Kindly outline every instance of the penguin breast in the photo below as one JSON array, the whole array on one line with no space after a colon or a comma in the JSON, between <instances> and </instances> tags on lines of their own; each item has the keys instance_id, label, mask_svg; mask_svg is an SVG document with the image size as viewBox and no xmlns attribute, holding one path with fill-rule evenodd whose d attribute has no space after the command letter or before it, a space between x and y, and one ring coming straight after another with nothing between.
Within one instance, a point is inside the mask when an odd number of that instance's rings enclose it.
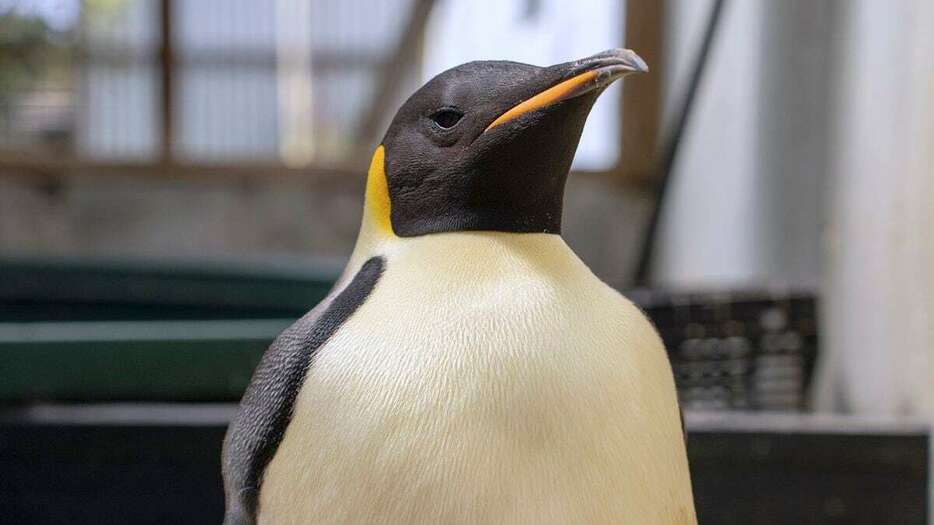
<instances>
[{"instance_id":1,"label":"penguin breast","mask_svg":"<svg viewBox=\"0 0 934 525\"><path fill-rule=\"evenodd\" d=\"M260 498L260 522L516 523L693 523L693 507L673 381L665 352L653 328L635 307L596 278L557 235L460 232L400 240L396 246L385 246L386 271L364 304L318 352L299 393L290 425L264 477Z\"/></svg>"}]
</instances>

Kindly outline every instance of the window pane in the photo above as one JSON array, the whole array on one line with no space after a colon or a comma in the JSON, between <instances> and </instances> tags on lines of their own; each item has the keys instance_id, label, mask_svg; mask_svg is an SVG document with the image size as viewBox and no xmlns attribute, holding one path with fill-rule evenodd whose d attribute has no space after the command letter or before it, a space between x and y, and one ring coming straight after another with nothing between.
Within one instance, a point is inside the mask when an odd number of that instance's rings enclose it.
<instances>
[{"instance_id":1,"label":"window pane","mask_svg":"<svg viewBox=\"0 0 934 525\"><path fill-rule=\"evenodd\" d=\"M82 37L84 49L78 49L83 62L78 101L79 107L76 130L78 153L86 157L103 160L152 160L159 149L158 84L156 69L156 58L159 41L157 32L158 22L158 3L150 0L122 0L110 2L83 2Z\"/></svg>"},{"instance_id":2,"label":"window pane","mask_svg":"<svg viewBox=\"0 0 934 525\"><path fill-rule=\"evenodd\" d=\"M274 69L266 67L236 66L219 65L215 67L194 65L183 67L179 72L176 115L177 133L174 152L182 160L212 161L233 160L275 160L278 154L277 95Z\"/></svg>"},{"instance_id":3,"label":"window pane","mask_svg":"<svg viewBox=\"0 0 934 525\"><path fill-rule=\"evenodd\" d=\"M249 160L275 160L278 155L277 93L276 78L276 11L274 2L258 2L254 0L182 0L176 2L174 16L177 37L176 58L177 64L175 117L177 125L175 152L180 159L198 161Z\"/></svg>"},{"instance_id":4,"label":"window pane","mask_svg":"<svg viewBox=\"0 0 934 525\"><path fill-rule=\"evenodd\" d=\"M408 15L411 0L276 0L268 3L255 0L177 0L175 13L177 41L176 113L177 131L176 152L182 159L200 161L244 160L282 162L301 165L312 161L341 162L357 147L356 125L374 90L375 74L385 57L394 52L400 31Z\"/></svg>"},{"instance_id":5,"label":"window pane","mask_svg":"<svg viewBox=\"0 0 934 525\"><path fill-rule=\"evenodd\" d=\"M82 99L84 104L79 113L77 132L78 153L89 158L107 160L124 160L151 159L157 154L159 138L156 128L158 120L156 105L158 83L154 66L149 65L125 64L110 64L92 60L86 65L82 81Z\"/></svg>"}]
</instances>

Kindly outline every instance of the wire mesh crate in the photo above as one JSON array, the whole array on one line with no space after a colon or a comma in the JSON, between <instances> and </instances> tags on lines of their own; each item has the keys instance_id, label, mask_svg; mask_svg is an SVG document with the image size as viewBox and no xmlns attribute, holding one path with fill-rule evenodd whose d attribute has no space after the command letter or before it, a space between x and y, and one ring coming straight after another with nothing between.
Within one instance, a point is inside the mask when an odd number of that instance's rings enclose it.
<instances>
[{"instance_id":1,"label":"wire mesh crate","mask_svg":"<svg viewBox=\"0 0 934 525\"><path fill-rule=\"evenodd\" d=\"M658 329L669 353L682 407L686 409L719 410L803 410L806 406L818 348L815 295L806 293L774 293L762 292L683 294L654 291L637 291L627 295L645 310Z\"/></svg>"}]
</instances>

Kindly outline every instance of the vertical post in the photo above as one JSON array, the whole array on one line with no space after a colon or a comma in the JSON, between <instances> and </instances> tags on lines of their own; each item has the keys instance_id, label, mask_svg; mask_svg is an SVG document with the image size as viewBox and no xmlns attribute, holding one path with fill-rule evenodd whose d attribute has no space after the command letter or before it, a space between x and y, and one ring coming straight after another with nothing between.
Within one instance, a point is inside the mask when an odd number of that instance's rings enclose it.
<instances>
[{"instance_id":1,"label":"vertical post","mask_svg":"<svg viewBox=\"0 0 934 525\"><path fill-rule=\"evenodd\" d=\"M173 83L174 57L172 25L172 0L159 0L159 33L160 37L159 60L160 97L159 102L160 126L160 162L166 165L171 164L173 159L172 143L174 135L173 102Z\"/></svg>"},{"instance_id":2,"label":"vertical post","mask_svg":"<svg viewBox=\"0 0 934 525\"><path fill-rule=\"evenodd\" d=\"M651 72L623 86L622 123L619 168L620 176L631 182L648 182L655 169L655 157L658 151L658 138L661 126L662 78L664 69L665 3L657 0L626 0L626 46L636 51L649 65Z\"/></svg>"},{"instance_id":3,"label":"vertical post","mask_svg":"<svg viewBox=\"0 0 934 525\"><path fill-rule=\"evenodd\" d=\"M308 166L314 159L314 124L313 105L312 32L311 25L312 19L311 2L303 0L275 0L277 26L276 33L276 82L278 98L279 156L286 166L295 168Z\"/></svg>"},{"instance_id":4,"label":"vertical post","mask_svg":"<svg viewBox=\"0 0 934 525\"><path fill-rule=\"evenodd\" d=\"M626 0L625 35L626 47L634 49L650 66L651 73L624 84L623 93L621 135L621 151L618 172L621 177L631 182L644 183L649 182L655 170L662 114L661 108L662 100L664 65L665 2L658 0Z\"/></svg>"}]
</instances>

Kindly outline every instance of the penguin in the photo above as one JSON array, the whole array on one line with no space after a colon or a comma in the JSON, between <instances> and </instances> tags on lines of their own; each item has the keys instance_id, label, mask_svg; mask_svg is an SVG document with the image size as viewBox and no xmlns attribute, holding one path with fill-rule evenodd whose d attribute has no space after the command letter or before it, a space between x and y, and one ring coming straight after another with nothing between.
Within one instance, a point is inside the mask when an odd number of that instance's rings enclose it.
<instances>
[{"instance_id":1,"label":"penguin","mask_svg":"<svg viewBox=\"0 0 934 525\"><path fill-rule=\"evenodd\" d=\"M369 163L361 228L348 265L327 298L275 339L260 361L225 437L222 458L227 524L387 523L396 524L696 524L691 484L675 386L666 351L653 326L638 308L594 275L560 237L564 187L587 116L597 97L610 83L630 73L648 71L645 62L630 50L615 49L547 68L507 61L474 61L443 72L425 84L401 106Z\"/></svg>"}]
</instances>

